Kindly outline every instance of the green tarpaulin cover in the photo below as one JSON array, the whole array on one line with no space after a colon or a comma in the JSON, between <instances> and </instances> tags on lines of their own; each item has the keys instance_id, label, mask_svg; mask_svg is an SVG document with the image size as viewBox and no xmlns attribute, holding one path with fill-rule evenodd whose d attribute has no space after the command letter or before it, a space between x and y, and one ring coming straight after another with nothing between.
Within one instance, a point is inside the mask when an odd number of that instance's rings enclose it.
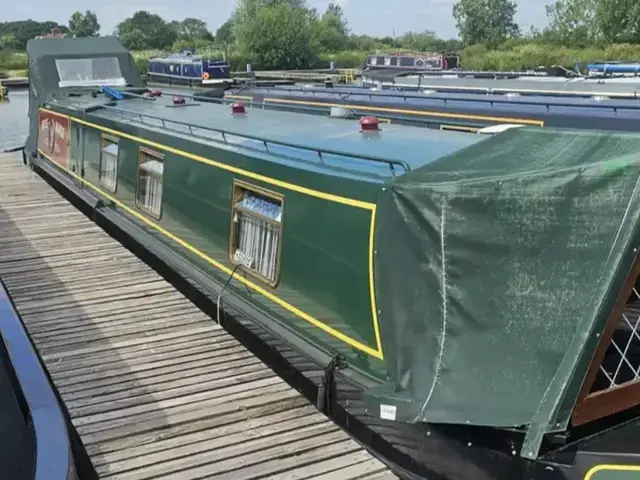
<instances>
[{"instance_id":1,"label":"green tarpaulin cover","mask_svg":"<svg viewBox=\"0 0 640 480\"><path fill-rule=\"evenodd\" d=\"M375 282L385 357L389 367L389 383L370 395L388 416L401 420L509 427L527 426L545 405L551 418L565 408L557 421L566 422L598 340L594 333L602 331L612 304L633 260L640 212L640 134L522 128L507 131L403 175L388 185L378 203L375 237Z\"/></svg>"}]
</instances>

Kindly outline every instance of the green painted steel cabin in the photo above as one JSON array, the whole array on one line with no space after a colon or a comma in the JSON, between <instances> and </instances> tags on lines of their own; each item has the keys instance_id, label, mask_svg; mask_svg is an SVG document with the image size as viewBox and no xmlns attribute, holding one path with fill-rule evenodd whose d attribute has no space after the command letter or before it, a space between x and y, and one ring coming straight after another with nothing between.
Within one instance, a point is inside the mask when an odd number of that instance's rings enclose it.
<instances>
[{"instance_id":1,"label":"green painted steel cabin","mask_svg":"<svg viewBox=\"0 0 640 480\"><path fill-rule=\"evenodd\" d=\"M78 191L100 201L100 208L135 224L135 238L159 252L172 252L213 282L215 295L231 295L244 305L245 313L316 360L314 352L344 356L354 380L366 393L370 414L391 422L489 429L510 445L494 472L509 472L512 458L536 460L538 466L556 464L544 455L560 455L569 446L579 451L587 435L582 427L604 419L618 428L617 414L640 416L640 333L638 240L640 188L640 136L634 134L519 128L488 136L385 124L372 129L370 123L188 100L139 88L139 77L130 68L130 55L114 44L93 59L91 44L74 43L73 57L65 58L64 43L49 39L47 49L36 42L29 43L30 67L42 72L34 76L30 114L33 127L25 150L28 160L54 170ZM593 459L585 471L558 468L549 478L587 478L610 479ZM618 463L635 466L630 457L640 452L640 441L619 447ZM106 83L119 88L114 93L97 87Z\"/></svg>"}]
</instances>

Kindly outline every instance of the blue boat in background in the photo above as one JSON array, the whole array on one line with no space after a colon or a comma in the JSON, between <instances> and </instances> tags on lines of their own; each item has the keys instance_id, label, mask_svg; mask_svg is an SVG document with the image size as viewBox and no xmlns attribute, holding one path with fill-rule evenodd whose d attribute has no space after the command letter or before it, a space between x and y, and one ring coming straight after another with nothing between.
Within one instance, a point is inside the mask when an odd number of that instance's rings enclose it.
<instances>
[{"instance_id":1,"label":"blue boat in background","mask_svg":"<svg viewBox=\"0 0 640 480\"><path fill-rule=\"evenodd\" d=\"M190 50L181 50L180 52L149 60L147 71L147 82L169 85L194 87L221 86L232 84L229 63L223 59L212 59L194 55Z\"/></svg>"}]
</instances>

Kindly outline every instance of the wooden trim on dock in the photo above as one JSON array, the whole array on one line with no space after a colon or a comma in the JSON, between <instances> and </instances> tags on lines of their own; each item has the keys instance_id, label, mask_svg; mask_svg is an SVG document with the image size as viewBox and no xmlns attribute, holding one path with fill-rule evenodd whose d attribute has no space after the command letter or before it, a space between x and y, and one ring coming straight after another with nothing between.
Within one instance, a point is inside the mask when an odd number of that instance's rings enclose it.
<instances>
[{"instance_id":1,"label":"wooden trim on dock","mask_svg":"<svg viewBox=\"0 0 640 480\"><path fill-rule=\"evenodd\" d=\"M389 479L398 478L239 343L150 268L83 215L22 164L20 153L0 156L0 274L61 397L99 477L112 479L273 478Z\"/></svg>"}]
</instances>

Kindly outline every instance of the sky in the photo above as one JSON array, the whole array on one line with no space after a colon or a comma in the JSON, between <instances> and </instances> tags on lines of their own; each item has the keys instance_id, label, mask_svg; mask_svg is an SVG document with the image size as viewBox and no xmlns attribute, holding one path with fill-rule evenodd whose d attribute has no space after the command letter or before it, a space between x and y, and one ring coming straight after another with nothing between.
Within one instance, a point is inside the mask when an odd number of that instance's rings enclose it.
<instances>
[{"instance_id":1,"label":"sky","mask_svg":"<svg viewBox=\"0 0 640 480\"><path fill-rule=\"evenodd\" d=\"M180 0L113 0L94 4L81 0L59 0L55 2L48 0L22 0L20 7L8 9L0 9L0 21L19 20L29 18L36 20L50 20L66 24L70 15L77 10L83 11L88 8L95 11L102 27L101 34L110 34L118 23L139 10L146 10L159 15L166 20L181 20L187 16L197 17L207 22L211 31L215 33L216 29L226 21L233 9L236 0L190 0L188 10ZM396 36L408 31L434 30L440 38L455 38L457 34L452 14L452 5L457 0L332 0L342 5L353 33L380 36L392 36L395 29ZM523 31L528 31L530 26L542 27L546 25L545 4L550 3L546 0L516 0L518 5L517 20ZM321 12L325 10L330 0L307 0L308 4Z\"/></svg>"}]
</instances>

